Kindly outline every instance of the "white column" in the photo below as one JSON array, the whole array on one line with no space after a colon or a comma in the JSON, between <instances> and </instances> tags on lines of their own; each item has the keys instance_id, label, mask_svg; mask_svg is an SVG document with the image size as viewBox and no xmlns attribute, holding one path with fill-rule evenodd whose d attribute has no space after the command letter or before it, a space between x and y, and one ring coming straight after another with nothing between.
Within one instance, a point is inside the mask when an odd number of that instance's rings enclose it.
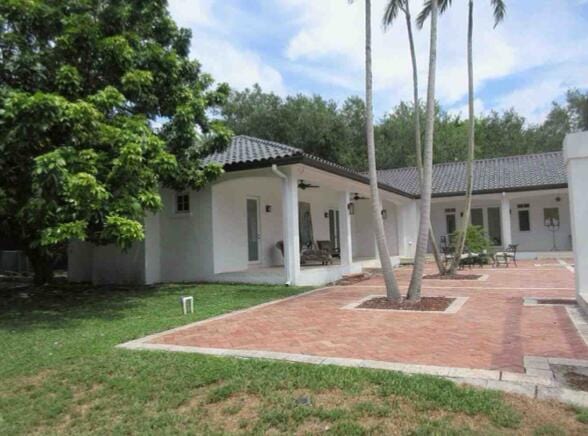
<instances>
[{"instance_id":1,"label":"white column","mask_svg":"<svg viewBox=\"0 0 588 436\"><path fill-rule=\"evenodd\" d=\"M588 202L585 197L588 190L588 132L579 132L572 134L568 134L564 141L564 159L567 174L572 233L573 248L575 260L575 275L577 300L581 309L588 314Z\"/></svg>"},{"instance_id":2,"label":"white column","mask_svg":"<svg viewBox=\"0 0 588 436\"><path fill-rule=\"evenodd\" d=\"M284 265L286 272L287 282L292 285L296 285L298 281L300 273L299 227L298 204L298 180L295 174L288 170L283 172L287 175L287 179L283 179L282 184L283 231L284 249Z\"/></svg>"},{"instance_id":3,"label":"white column","mask_svg":"<svg viewBox=\"0 0 588 436\"><path fill-rule=\"evenodd\" d=\"M350 200L349 192L341 192L339 196L339 202L340 246L340 253L341 265L348 266L352 264L352 247L351 224L351 219L348 207Z\"/></svg>"},{"instance_id":4,"label":"white column","mask_svg":"<svg viewBox=\"0 0 588 436\"><path fill-rule=\"evenodd\" d=\"M415 253L417 236L418 235L419 213L417 200L410 200L405 203L397 206L398 214L398 240L399 248L398 250L399 256L408 257L413 257Z\"/></svg>"},{"instance_id":5,"label":"white column","mask_svg":"<svg viewBox=\"0 0 588 436\"><path fill-rule=\"evenodd\" d=\"M511 228L511 220L510 201L506 194L503 191L501 202L501 221L502 241L503 247L506 248L512 243Z\"/></svg>"}]
</instances>

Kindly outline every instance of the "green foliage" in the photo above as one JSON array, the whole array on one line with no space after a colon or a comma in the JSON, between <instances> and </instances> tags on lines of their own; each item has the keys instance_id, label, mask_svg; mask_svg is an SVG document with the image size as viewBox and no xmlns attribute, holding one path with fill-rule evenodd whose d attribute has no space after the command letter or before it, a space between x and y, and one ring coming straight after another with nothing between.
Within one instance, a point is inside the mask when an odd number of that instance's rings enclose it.
<instances>
[{"instance_id":1,"label":"green foliage","mask_svg":"<svg viewBox=\"0 0 588 436\"><path fill-rule=\"evenodd\" d=\"M167 2L84 0L8 0L0 4L0 145L0 233L16 238L31 257L50 258L55 249L71 238L86 239L99 244L115 242L124 248L143 237L142 223L145 212L158 210L161 206L159 191L162 185L178 188L199 188L223 171L218 165L200 166L200 157L212 149L221 149L229 143L231 133L220 121L208 119L208 112L225 101L229 90L226 84L215 86L211 77L203 73L198 62L189 59L190 31L176 27L167 10Z\"/></svg>"},{"instance_id":2,"label":"green foliage","mask_svg":"<svg viewBox=\"0 0 588 436\"><path fill-rule=\"evenodd\" d=\"M473 225L468 226L465 241L465 245L469 250L473 252L478 253L488 252L491 246L491 243L485 231L484 227ZM461 232L457 231L450 235L450 239L453 241L457 241Z\"/></svg>"},{"instance_id":3,"label":"green foliage","mask_svg":"<svg viewBox=\"0 0 588 436\"><path fill-rule=\"evenodd\" d=\"M341 104L315 96L298 95L282 98L272 93L266 93L257 84L251 89L232 93L221 114L228 124L235 132L281 142L301 148L310 153L359 170L367 170L367 155L365 151L365 112L363 100L358 97L350 97ZM477 159L560 150L566 133L588 125L588 93L584 95L578 91L569 91L565 106L555 104L543 124L531 125L513 109L500 112L493 111L478 116L476 120L476 155ZM375 124L377 161L379 168L396 168L416 165L413 109L412 103L401 102ZM467 149L467 120L458 115L450 114L437 105L435 124L435 163L465 160ZM424 106L420 104L421 119L424 119Z\"/></svg>"}]
</instances>

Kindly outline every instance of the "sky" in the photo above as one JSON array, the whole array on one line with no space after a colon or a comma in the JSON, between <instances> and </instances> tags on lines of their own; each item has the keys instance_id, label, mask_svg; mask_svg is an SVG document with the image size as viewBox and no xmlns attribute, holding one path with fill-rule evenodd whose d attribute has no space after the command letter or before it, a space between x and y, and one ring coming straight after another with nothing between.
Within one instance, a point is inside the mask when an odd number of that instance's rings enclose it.
<instances>
[{"instance_id":1,"label":"sky","mask_svg":"<svg viewBox=\"0 0 588 436\"><path fill-rule=\"evenodd\" d=\"M364 96L364 1L360 0L351 3L347 0L169 0L171 15L180 26L190 28L193 34L191 53L216 80L226 82L234 89L242 90L258 83L263 89L283 96L297 94L317 94L340 103L352 95ZM477 113L514 108L531 123L542 122L554 101L561 101L568 88L588 89L588 0L507 0L507 16L495 29L489 0L475 2L474 25L475 106ZM401 101L412 101L412 75L405 22L402 16L385 32L381 25L381 18L387 0L372 0L374 86L374 109L376 117L383 116ZM436 99L451 113L467 114L467 71L466 56L467 0L453 0L453 6L439 19L438 54ZM427 23L421 31L415 31L420 93L424 97L427 77L429 29ZM423 4L421 0L409 3L414 17Z\"/></svg>"}]
</instances>

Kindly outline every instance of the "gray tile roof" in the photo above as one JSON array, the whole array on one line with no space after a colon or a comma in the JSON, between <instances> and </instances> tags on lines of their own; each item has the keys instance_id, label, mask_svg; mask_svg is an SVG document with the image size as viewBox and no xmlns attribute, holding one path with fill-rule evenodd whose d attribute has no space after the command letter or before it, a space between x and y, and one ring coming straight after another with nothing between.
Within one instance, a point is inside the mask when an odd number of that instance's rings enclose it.
<instances>
[{"instance_id":1,"label":"gray tile roof","mask_svg":"<svg viewBox=\"0 0 588 436\"><path fill-rule=\"evenodd\" d=\"M206 157L202 162L206 164L212 162L216 162L226 166L268 161L272 161L297 156L301 156L304 154L303 150L283 144L275 142L243 135L233 137L231 143L224 151L214 153Z\"/></svg>"},{"instance_id":2,"label":"gray tile roof","mask_svg":"<svg viewBox=\"0 0 588 436\"><path fill-rule=\"evenodd\" d=\"M474 164L474 192L478 193L538 189L567 185L567 181L562 152L548 152L546 153L525 155L478 160ZM466 181L465 175L466 171L465 162L453 162L434 165L433 170L433 194L438 196L459 195L465 191ZM387 170L380 170L377 175L382 183L392 185L409 194L418 195L419 189L416 167Z\"/></svg>"},{"instance_id":3,"label":"gray tile roof","mask_svg":"<svg viewBox=\"0 0 588 436\"><path fill-rule=\"evenodd\" d=\"M562 152L549 152L545 153L477 160L474 167L474 192L479 193L538 189L565 186L567 182ZM364 182L369 181L365 175L342 166L308 154L301 149L275 142L242 135L234 137L230 145L223 151L212 154L204 159L204 163L217 162L224 165L227 170L236 170L246 167L265 166L275 163L300 162L315 166ZM452 162L434 165L433 176L433 195L440 196L461 195L465 190L465 162ZM416 169L411 167L378 171L378 178L382 188L410 197L419 196L419 189Z\"/></svg>"}]
</instances>

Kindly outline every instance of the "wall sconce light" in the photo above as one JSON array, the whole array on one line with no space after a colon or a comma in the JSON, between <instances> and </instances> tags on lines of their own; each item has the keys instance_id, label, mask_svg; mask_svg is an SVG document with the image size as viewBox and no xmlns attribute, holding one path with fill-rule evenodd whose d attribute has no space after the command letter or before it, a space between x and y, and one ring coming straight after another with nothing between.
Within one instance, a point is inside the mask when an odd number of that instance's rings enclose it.
<instances>
[{"instance_id":1,"label":"wall sconce light","mask_svg":"<svg viewBox=\"0 0 588 436\"><path fill-rule=\"evenodd\" d=\"M324 218L328 218L329 217L329 213L328 212L324 212Z\"/></svg>"},{"instance_id":2,"label":"wall sconce light","mask_svg":"<svg viewBox=\"0 0 588 436\"><path fill-rule=\"evenodd\" d=\"M272 206L270 205L266 205L265 208L266 213L271 213L272 209Z\"/></svg>"},{"instance_id":3,"label":"wall sconce light","mask_svg":"<svg viewBox=\"0 0 588 436\"><path fill-rule=\"evenodd\" d=\"M354 209L354 204L355 203L351 202L349 203L348 203L347 207L350 215L354 215L355 210Z\"/></svg>"},{"instance_id":4,"label":"wall sconce light","mask_svg":"<svg viewBox=\"0 0 588 436\"><path fill-rule=\"evenodd\" d=\"M562 199L558 196L555 198L556 202L560 202L561 200Z\"/></svg>"},{"instance_id":5,"label":"wall sconce light","mask_svg":"<svg viewBox=\"0 0 588 436\"><path fill-rule=\"evenodd\" d=\"M381 211L381 215L384 220L387 219L387 211L386 209L382 209Z\"/></svg>"}]
</instances>

